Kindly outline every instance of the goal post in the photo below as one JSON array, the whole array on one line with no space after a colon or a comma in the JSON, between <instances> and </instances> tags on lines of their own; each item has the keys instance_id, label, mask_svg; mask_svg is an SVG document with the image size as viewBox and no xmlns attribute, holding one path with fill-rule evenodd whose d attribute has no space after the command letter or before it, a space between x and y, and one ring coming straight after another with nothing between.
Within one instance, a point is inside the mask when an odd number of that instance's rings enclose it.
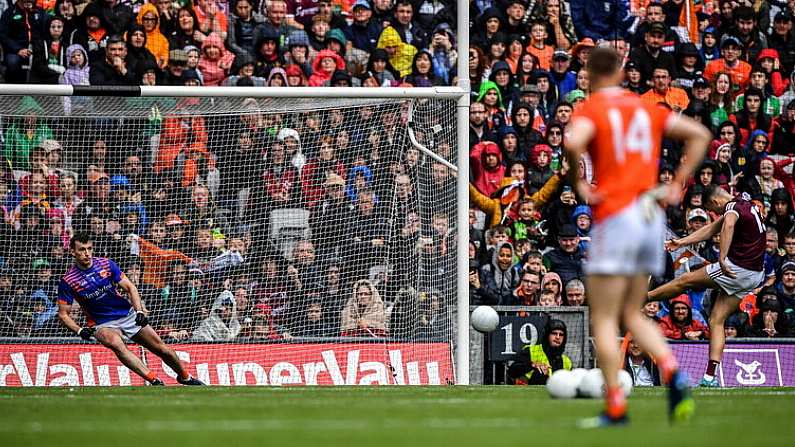
<instances>
[{"instance_id":1,"label":"goal post","mask_svg":"<svg viewBox=\"0 0 795 447\"><path fill-rule=\"evenodd\" d=\"M52 320L53 289L39 291L36 276L48 266L54 282L64 273L63 242L71 231L92 231L102 239L100 256L109 256L141 275L136 279L147 292L155 325L186 359L200 363L195 373L219 384L270 383L394 384L469 383L468 196L468 91L460 87L396 88L96 87L0 85L0 122L4 136L28 126L36 140L25 146L5 138L7 187L16 186L18 193L6 208L7 231L0 235L7 271L45 308L12 315L14 332L26 323L33 326L27 349L18 348L13 334L4 334L3 344L15 346L0 362L17 366L26 361L32 371L46 349L49 358L66 359L73 352L56 343L75 343ZM82 351L75 367L85 385L136 382L108 365L86 367L84 354L108 360L92 347ZM314 277L331 271L335 265L346 289L330 308ZM326 188L342 187L347 210L325 222L317 216L328 200ZM130 154L153 170L146 184L138 184L125 169ZM332 314L337 327L316 327L308 318L315 305ZM379 296L381 314L359 303L358 289ZM259 275L274 270L283 289L273 294ZM109 203L92 203L95 185L108 183ZM175 206L157 195L181 189L186 205ZM61 197L63 179L69 177L77 187L74 198ZM31 241L29 224L35 216L45 223ZM402 203L404 178L415 197ZM186 284L173 282L182 269L190 277ZM44 349L36 334L57 342ZM28 373L17 376L21 383L39 380ZM193 209L204 200L212 204L210 211ZM271 151L280 153L280 167L274 167ZM440 363L446 348L448 363L454 346L453 364ZM251 145L253 154L229 153ZM68 383L69 375L44 383ZM150 363L160 360L142 352Z\"/></svg>"}]
</instances>

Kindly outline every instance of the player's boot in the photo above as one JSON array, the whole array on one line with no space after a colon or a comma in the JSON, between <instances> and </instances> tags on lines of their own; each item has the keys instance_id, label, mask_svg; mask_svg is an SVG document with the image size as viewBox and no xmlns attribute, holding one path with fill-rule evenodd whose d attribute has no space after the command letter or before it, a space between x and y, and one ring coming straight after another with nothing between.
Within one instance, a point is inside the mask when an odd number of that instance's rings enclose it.
<instances>
[{"instance_id":1,"label":"player's boot","mask_svg":"<svg viewBox=\"0 0 795 447\"><path fill-rule=\"evenodd\" d=\"M698 385L699 387L714 388L719 388L720 384L717 378L718 377L713 377L711 381L707 379L702 377Z\"/></svg>"},{"instance_id":2,"label":"player's boot","mask_svg":"<svg viewBox=\"0 0 795 447\"><path fill-rule=\"evenodd\" d=\"M199 380L190 376L188 377L190 378L183 380L178 377L177 379L178 383L188 386L205 386L206 384Z\"/></svg>"},{"instance_id":3,"label":"player's boot","mask_svg":"<svg viewBox=\"0 0 795 447\"><path fill-rule=\"evenodd\" d=\"M686 422L692 417L695 411L695 403L690 391L689 379L685 373L681 371L676 371L672 376L669 386L669 391L668 395L669 401L669 418L672 423Z\"/></svg>"},{"instance_id":4,"label":"player's boot","mask_svg":"<svg viewBox=\"0 0 795 447\"><path fill-rule=\"evenodd\" d=\"M625 414L619 418L611 418L605 412L595 417L582 419L577 422L577 427L581 429L593 429L615 427L626 426L629 422L629 417Z\"/></svg>"},{"instance_id":5,"label":"player's boot","mask_svg":"<svg viewBox=\"0 0 795 447\"><path fill-rule=\"evenodd\" d=\"M165 384L162 380L158 379L154 379L150 384L152 386L165 386Z\"/></svg>"}]
</instances>

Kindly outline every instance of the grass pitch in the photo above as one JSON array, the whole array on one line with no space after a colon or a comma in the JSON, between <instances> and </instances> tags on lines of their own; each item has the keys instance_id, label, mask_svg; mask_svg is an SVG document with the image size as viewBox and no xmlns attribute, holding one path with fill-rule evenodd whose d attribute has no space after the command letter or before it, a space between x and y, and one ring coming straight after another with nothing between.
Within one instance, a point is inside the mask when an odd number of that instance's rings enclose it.
<instances>
[{"instance_id":1,"label":"grass pitch","mask_svg":"<svg viewBox=\"0 0 795 447\"><path fill-rule=\"evenodd\" d=\"M792 419L795 414L795 388L696 390L697 416L689 425L672 427L667 423L664 389L636 389L630 401L631 426L597 431L580 431L575 428L576 419L594 415L601 409L601 400L551 400L543 387L407 387L235 388L217 387L197 388L175 387L122 388L0 389L0 446L161 446L165 445L222 447L271 445L362 446L495 446L561 445L565 447L602 445L683 446L718 446L791 445L795 436Z\"/></svg>"}]
</instances>

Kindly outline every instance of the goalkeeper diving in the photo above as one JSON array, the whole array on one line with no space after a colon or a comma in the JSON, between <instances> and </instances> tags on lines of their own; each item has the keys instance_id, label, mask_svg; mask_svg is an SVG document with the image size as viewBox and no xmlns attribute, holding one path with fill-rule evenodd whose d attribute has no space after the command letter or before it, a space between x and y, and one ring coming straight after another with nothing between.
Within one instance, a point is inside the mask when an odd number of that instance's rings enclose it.
<instances>
[{"instance_id":1,"label":"goalkeeper diving","mask_svg":"<svg viewBox=\"0 0 795 447\"><path fill-rule=\"evenodd\" d=\"M70 241L70 251L74 258L74 262L60 280L58 290L58 317L65 326L88 342L92 337L111 350L124 365L152 385L165 385L163 381L132 352L128 348L123 336L137 343L159 357L177 373L177 382L184 385L205 385L199 380L191 377L173 349L164 343L148 322L137 288L113 260L93 256L93 245L89 235L84 232L73 236ZM87 327L79 326L69 314L73 301L77 301L85 314L88 322ZM129 301L119 293L119 289L125 292Z\"/></svg>"}]
</instances>

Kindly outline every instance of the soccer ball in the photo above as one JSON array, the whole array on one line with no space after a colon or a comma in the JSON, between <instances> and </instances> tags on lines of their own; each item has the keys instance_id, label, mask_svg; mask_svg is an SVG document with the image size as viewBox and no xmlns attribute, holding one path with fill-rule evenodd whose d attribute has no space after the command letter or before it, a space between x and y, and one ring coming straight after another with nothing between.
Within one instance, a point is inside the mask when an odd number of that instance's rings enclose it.
<instances>
[{"instance_id":1,"label":"soccer ball","mask_svg":"<svg viewBox=\"0 0 795 447\"><path fill-rule=\"evenodd\" d=\"M632 377L628 371L621 369L618 373L618 377L619 383L624 395L628 398L630 396L633 388L633 381Z\"/></svg>"},{"instance_id":2,"label":"soccer ball","mask_svg":"<svg viewBox=\"0 0 795 447\"><path fill-rule=\"evenodd\" d=\"M605 385L602 371L598 368L588 370L584 375L577 388L577 394L579 397L592 398L599 398L605 396Z\"/></svg>"},{"instance_id":3,"label":"soccer ball","mask_svg":"<svg viewBox=\"0 0 795 447\"><path fill-rule=\"evenodd\" d=\"M571 372L574 377L575 381L575 387L579 386L579 384L587 372L588 370L584 368L575 368L571 370Z\"/></svg>"},{"instance_id":4,"label":"soccer ball","mask_svg":"<svg viewBox=\"0 0 795 447\"><path fill-rule=\"evenodd\" d=\"M568 370L556 370L551 376L546 383L546 387L549 393L552 398L565 399L574 398L577 394L577 378L573 372Z\"/></svg>"},{"instance_id":5,"label":"soccer ball","mask_svg":"<svg viewBox=\"0 0 795 447\"><path fill-rule=\"evenodd\" d=\"M471 324L476 330L482 333L488 333L494 331L497 327L499 323L499 317L496 311L492 308L488 306L478 306L471 314Z\"/></svg>"}]
</instances>

